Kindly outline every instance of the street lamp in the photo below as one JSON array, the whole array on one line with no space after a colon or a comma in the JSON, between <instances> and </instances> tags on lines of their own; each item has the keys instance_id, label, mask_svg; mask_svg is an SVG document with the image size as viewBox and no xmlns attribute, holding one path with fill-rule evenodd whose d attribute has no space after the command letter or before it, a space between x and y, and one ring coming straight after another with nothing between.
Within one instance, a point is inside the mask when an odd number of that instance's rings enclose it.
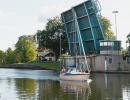
<instances>
[{"instance_id":1,"label":"street lamp","mask_svg":"<svg viewBox=\"0 0 130 100\"><path fill-rule=\"evenodd\" d=\"M115 25L116 37L116 41L117 39L117 30L116 19L116 13L120 13L118 11L114 11L111 13L115 13Z\"/></svg>"},{"instance_id":2,"label":"street lamp","mask_svg":"<svg viewBox=\"0 0 130 100\"><path fill-rule=\"evenodd\" d=\"M60 70L61 68L61 39L62 29L59 29L60 33Z\"/></svg>"},{"instance_id":3,"label":"street lamp","mask_svg":"<svg viewBox=\"0 0 130 100\"><path fill-rule=\"evenodd\" d=\"M126 40L126 52L127 54L129 50L127 48L127 43L129 43L130 41L128 40Z\"/></svg>"}]
</instances>

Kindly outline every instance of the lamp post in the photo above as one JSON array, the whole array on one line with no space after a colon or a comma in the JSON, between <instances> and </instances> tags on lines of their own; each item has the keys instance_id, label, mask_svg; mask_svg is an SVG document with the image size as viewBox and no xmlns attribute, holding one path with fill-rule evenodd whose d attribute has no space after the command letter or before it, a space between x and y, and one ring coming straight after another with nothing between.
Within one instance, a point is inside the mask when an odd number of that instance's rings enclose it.
<instances>
[{"instance_id":1,"label":"lamp post","mask_svg":"<svg viewBox=\"0 0 130 100\"><path fill-rule=\"evenodd\" d=\"M114 11L111 13L115 13L115 25L116 37L116 41L117 39L117 30L116 19L116 13L120 13L118 11Z\"/></svg>"},{"instance_id":2,"label":"lamp post","mask_svg":"<svg viewBox=\"0 0 130 100\"><path fill-rule=\"evenodd\" d=\"M127 43L129 43L129 40L126 40L126 52L127 54L129 50L127 48Z\"/></svg>"},{"instance_id":3,"label":"lamp post","mask_svg":"<svg viewBox=\"0 0 130 100\"><path fill-rule=\"evenodd\" d=\"M59 29L60 33L60 70L61 68L61 35L62 29Z\"/></svg>"}]
</instances>

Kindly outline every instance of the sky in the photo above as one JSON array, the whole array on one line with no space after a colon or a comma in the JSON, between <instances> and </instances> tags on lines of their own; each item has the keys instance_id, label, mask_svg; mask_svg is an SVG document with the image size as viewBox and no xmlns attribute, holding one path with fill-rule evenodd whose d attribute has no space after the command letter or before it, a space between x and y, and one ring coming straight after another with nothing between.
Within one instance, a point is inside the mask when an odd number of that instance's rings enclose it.
<instances>
[{"instance_id":1,"label":"sky","mask_svg":"<svg viewBox=\"0 0 130 100\"><path fill-rule=\"evenodd\" d=\"M17 42L19 37L25 35L33 35L38 31L36 30L41 30L45 29L45 26L47 22L47 19L52 18L56 16L60 16L61 13L69 9L73 6L77 5L87 0L0 0L0 50L6 51L10 46L13 50L15 49L14 46ZM122 47L126 48L126 44L125 42L127 38L126 37L130 32L130 25L129 27L130 19L130 8L129 3L130 5L130 0L98 0L100 3L102 9L101 14L103 16L109 19L112 25L112 30L116 36L115 29L115 14L111 12L116 11L120 12L116 14L117 30L117 40L121 40L122 42Z\"/></svg>"}]
</instances>

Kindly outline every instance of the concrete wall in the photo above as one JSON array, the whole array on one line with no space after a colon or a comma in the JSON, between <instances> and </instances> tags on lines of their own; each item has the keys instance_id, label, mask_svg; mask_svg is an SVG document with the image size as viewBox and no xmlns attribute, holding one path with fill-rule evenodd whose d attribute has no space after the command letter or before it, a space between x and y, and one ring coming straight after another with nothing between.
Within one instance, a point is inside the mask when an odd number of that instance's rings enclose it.
<instances>
[{"instance_id":1,"label":"concrete wall","mask_svg":"<svg viewBox=\"0 0 130 100\"><path fill-rule=\"evenodd\" d=\"M75 63L75 59L72 57L67 57L63 58L63 67L67 68L67 66L72 65L76 64Z\"/></svg>"},{"instance_id":2,"label":"concrete wall","mask_svg":"<svg viewBox=\"0 0 130 100\"><path fill-rule=\"evenodd\" d=\"M64 57L63 60L63 65L65 68L70 65L74 65L75 63L75 58L73 57ZM78 66L77 66L79 70L83 61L85 64L85 60L84 57L80 56L82 57L78 57L77 60L77 62ZM87 59L88 66L90 69L90 58L89 57L85 58ZM87 66L85 66L85 69L87 69Z\"/></svg>"},{"instance_id":3,"label":"concrete wall","mask_svg":"<svg viewBox=\"0 0 130 100\"><path fill-rule=\"evenodd\" d=\"M130 68L130 63L127 63L127 60L123 60L123 57L122 56L118 57L120 56L114 56L112 57L113 59L113 63L109 64L111 63L107 63L108 69L108 70L113 71L117 70L119 67L121 68L121 69L125 71L125 70L129 70ZM109 56L108 58L107 56L107 60L111 57ZM120 65L120 66L119 66L119 65Z\"/></svg>"},{"instance_id":4,"label":"concrete wall","mask_svg":"<svg viewBox=\"0 0 130 100\"><path fill-rule=\"evenodd\" d=\"M92 71L100 71L104 72L108 70L109 71L116 71L119 67L119 63L120 65L121 70L130 70L130 63L127 63L127 60L123 60L123 57L121 56L109 56L99 55L97 56L88 56L86 57L88 65L88 66L91 70ZM67 58L63 58L64 64L63 64L65 68L70 65L74 65L75 63L75 58L73 57L65 57ZM81 67L82 62L85 62L84 57L78 57L77 60L78 65L78 69L80 69L80 65ZM109 64L109 58L112 58L113 59L111 64L110 62ZM85 69L87 70L87 68L85 65ZM106 61L106 65L105 63Z\"/></svg>"},{"instance_id":5,"label":"concrete wall","mask_svg":"<svg viewBox=\"0 0 130 100\"><path fill-rule=\"evenodd\" d=\"M116 51L104 50L105 51L100 51L101 56L103 54L107 54L118 55L122 55L122 52L120 51Z\"/></svg>"},{"instance_id":6,"label":"concrete wall","mask_svg":"<svg viewBox=\"0 0 130 100\"><path fill-rule=\"evenodd\" d=\"M79 58L78 57L79 62L79 66L78 69L80 69L82 64L82 62L84 62L86 71L87 69L87 67L85 63L85 58L83 57ZM89 69L90 67L90 57L86 57L87 62L88 66Z\"/></svg>"},{"instance_id":7,"label":"concrete wall","mask_svg":"<svg viewBox=\"0 0 130 100\"><path fill-rule=\"evenodd\" d=\"M92 69L90 70L95 71L105 71L105 56L94 56L96 57L92 57Z\"/></svg>"}]
</instances>

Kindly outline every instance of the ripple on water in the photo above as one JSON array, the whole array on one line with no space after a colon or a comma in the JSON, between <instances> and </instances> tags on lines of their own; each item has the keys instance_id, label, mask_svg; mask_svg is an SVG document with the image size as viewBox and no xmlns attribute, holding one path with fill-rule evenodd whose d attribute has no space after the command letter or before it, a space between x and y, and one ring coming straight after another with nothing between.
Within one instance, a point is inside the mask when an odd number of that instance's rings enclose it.
<instances>
[{"instance_id":1,"label":"ripple on water","mask_svg":"<svg viewBox=\"0 0 130 100\"><path fill-rule=\"evenodd\" d=\"M0 69L0 78L1 100L9 100L7 99L16 100L24 100L22 99L30 100L34 99L35 100L73 100L121 100L129 100L130 98L130 78L129 80L130 75L114 74L105 74L91 73L90 79L86 82L80 81L66 81L60 80L58 71L56 72L49 70L29 70L11 69Z\"/></svg>"},{"instance_id":2,"label":"ripple on water","mask_svg":"<svg viewBox=\"0 0 130 100\"><path fill-rule=\"evenodd\" d=\"M3 72L1 73L0 74L1 78L3 77L4 78L23 78L38 79L46 79L59 80L59 76L58 72L56 72L49 70L31 70L17 69L0 69L0 72ZM9 74L6 74L7 73Z\"/></svg>"}]
</instances>

